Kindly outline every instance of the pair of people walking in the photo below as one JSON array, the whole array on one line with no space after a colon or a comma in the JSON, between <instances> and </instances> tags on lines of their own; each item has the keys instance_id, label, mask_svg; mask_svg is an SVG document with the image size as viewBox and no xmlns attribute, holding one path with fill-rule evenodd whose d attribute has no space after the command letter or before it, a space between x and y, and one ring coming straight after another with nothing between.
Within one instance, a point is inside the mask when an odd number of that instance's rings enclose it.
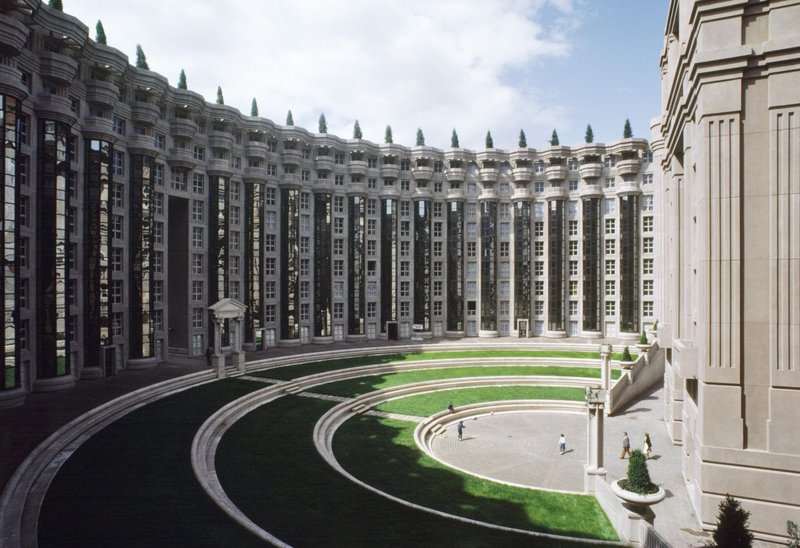
<instances>
[{"instance_id":1,"label":"pair of people walking","mask_svg":"<svg viewBox=\"0 0 800 548\"><path fill-rule=\"evenodd\" d=\"M652 455L652 443L650 438L649 433L645 432L644 439L642 451L644 453L645 457L649 459ZM630 448L630 440L627 432L624 432L623 436L622 445L622 452L620 458L624 459L626 455L630 456L631 453Z\"/></svg>"}]
</instances>

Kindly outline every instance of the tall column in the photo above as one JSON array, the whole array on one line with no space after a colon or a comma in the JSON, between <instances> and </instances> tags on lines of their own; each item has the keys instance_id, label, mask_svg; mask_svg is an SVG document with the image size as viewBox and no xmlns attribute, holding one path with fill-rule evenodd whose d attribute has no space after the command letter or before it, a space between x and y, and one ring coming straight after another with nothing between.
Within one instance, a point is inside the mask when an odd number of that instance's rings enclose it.
<instances>
[{"instance_id":1,"label":"tall column","mask_svg":"<svg viewBox=\"0 0 800 548\"><path fill-rule=\"evenodd\" d=\"M566 282L567 278L564 274L565 247L565 229L566 217L564 209L565 194L559 193L547 195L547 232L548 236L547 261L548 272L547 277L547 291L548 299L547 316L548 320L546 336L551 337L566 337L565 313L566 299Z\"/></svg>"},{"instance_id":2,"label":"tall column","mask_svg":"<svg viewBox=\"0 0 800 548\"><path fill-rule=\"evenodd\" d=\"M398 293L397 279L398 257L397 245L398 233L398 201L394 198L386 198L381 200L381 263L380 267L381 291L381 331L385 333L387 321L398 321L397 299Z\"/></svg>"},{"instance_id":3,"label":"tall column","mask_svg":"<svg viewBox=\"0 0 800 548\"><path fill-rule=\"evenodd\" d=\"M432 268L431 245L431 204L430 200L415 199L414 204L414 308L413 314L414 324L422 326L422 331L427 332L431 331L431 314L432 310L431 297L432 283L431 285Z\"/></svg>"},{"instance_id":4,"label":"tall column","mask_svg":"<svg viewBox=\"0 0 800 548\"><path fill-rule=\"evenodd\" d=\"M531 205L529 200L523 195L519 200L515 198L513 204L514 212L514 317L516 321L524 319L527 323L527 336L531 336L532 327L532 293L531 289L532 271L532 256ZM517 329L516 323L511 329Z\"/></svg>"},{"instance_id":5,"label":"tall column","mask_svg":"<svg viewBox=\"0 0 800 548\"><path fill-rule=\"evenodd\" d=\"M604 411L606 394L605 390L587 388L586 392L587 412L587 461L584 467L585 471L585 492L595 492L595 483L596 479L604 480L606 473L603 460L604 444Z\"/></svg>"},{"instance_id":6,"label":"tall column","mask_svg":"<svg viewBox=\"0 0 800 548\"><path fill-rule=\"evenodd\" d=\"M497 308L497 285L496 281L497 267L497 199L483 199L480 203L481 222L480 245L481 250L480 263L480 329L479 336L497 336L497 320L496 316ZM487 196L495 197L493 192Z\"/></svg>"},{"instance_id":7,"label":"tall column","mask_svg":"<svg viewBox=\"0 0 800 548\"><path fill-rule=\"evenodd\" d=\"M454 335L464 333L464 204L463 200L447 201L447 326L446 331Z\"/></svg>"},{"instance_id":8,"label":"tall column","mask_svg":"<svg viewBox=\"0 0 800 548\"><path fill-rule=\"evenodd\" d=\"M365 263L366 245L366 214L365 197L361 195L350 195L349 200L349 213L348 278L348 304L347 308L348 322L348 335L365 335L365 329L366 305Z\"/></svg>"},{"instance_id":9,"label":"tall column","mask_svg":"<svg viewBox=\"0 0 800 548\"><path fill-rule=\"evenodd\" d=\"M314 338L319 342L325 340L332 341L332 279L331 275L332 217L332 197L329 191L315 190L314 197L314 318Z\"/></svg>"}]
</instances>

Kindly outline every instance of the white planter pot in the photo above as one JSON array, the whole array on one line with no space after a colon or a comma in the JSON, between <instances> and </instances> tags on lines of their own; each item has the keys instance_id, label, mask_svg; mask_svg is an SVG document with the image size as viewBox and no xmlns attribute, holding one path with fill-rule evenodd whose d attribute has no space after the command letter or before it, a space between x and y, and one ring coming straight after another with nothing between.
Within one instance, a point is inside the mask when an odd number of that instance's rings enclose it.
<instances>
[{"instance_id":1,"label":"white planter pot","mask_svg":"<svg viewBox=\"0 0 800 548\"><path fill-rule=\"evenodd\" d=\"M634 506L647 507L663 500L666 495L666 491L660 486L656 493L644 495L622 489L618 484L619 480L615 480L611 485L611 488L615 495L624 501Z\"/></svg>"}]
</instances>

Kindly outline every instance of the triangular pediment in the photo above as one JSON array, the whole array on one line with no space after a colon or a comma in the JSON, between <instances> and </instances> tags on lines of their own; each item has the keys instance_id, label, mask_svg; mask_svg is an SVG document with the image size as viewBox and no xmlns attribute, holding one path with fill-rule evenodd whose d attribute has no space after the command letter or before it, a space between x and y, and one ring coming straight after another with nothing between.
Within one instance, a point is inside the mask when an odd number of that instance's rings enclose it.
<instances>
[{"instance_id":1,"label":"triangular pediment","mask_svg":"<svg viewBox=\"0 0 800 548\"><path fill-rule=\"evenodd\" d=\"M224 298L208 308L213 313L214 317L224 319L243 317L247 309L246 305L232 298Z\"/></svg>"}]
</instances>

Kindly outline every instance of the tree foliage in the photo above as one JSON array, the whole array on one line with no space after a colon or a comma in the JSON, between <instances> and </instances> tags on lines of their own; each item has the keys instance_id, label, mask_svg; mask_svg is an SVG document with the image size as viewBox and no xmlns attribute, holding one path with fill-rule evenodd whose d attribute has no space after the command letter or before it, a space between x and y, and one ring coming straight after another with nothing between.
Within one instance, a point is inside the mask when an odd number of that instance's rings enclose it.
<instances>
[{"instance_id":1,"label":"tree foliage","mask_svg":"<svg viewBox=\"0 0 800 548\"><path fill-rule=\"evenodd\" d=\"M251 111L250 115L254 117L255 117L259 116L259 111L257 101L255 97L253 97L251 104Z\"/></svg>"},{"instance_id":2,"label":"tree foliage","mask_svg":"<svg viewBox=\"0 0 800 548\"><path fill-rule=\"evenodd\" d=\"M294 124L294 122L292 112L293 111L289 110L286 117L286 125L289 126L293 126Z\"/></svg>"},{"instance_id":3,"label":"tree foliage","mask_svg":"<svg viewBox=\"0 0 800 548\"><path fill-rule=\"evenodd\" d=\"M145 54L140 44L137 44L136 49L136 67L142 69L149 70L149 66L147 62Z\"/></svg>"},{"instance_id":4,"label":"tree foliage","mask_svg":"<svg viewBox=\"0 0 800 548\"><path fill-rule=\"evenodd\" d=\"M625 346L622 353L622 358L621 356L622 361L633 361L630 351L628 346Z\"/></svg>"},{"instance_id":5,"label":"tree foliage","mask_svg":"<svg viewBox=\"0 0 800 548\"><path fill-rule=\"evenodd\" d=\"M590 124L587 124L585 134L585 142L588 143L593 143L594 141L594 134L592 128Z\"/></svg>"},{"instance_id":6,"label":"tree foliage","mask_svg":"<svg viewBox=\"0 0 800 548\"><path fill-rule=\"evenodd\" d=\"M420 127L418 128L416 136L416 145L419 146L424 146L425 144L425 140L423 132Z\"/></svg>"},{"instance_id":7,"label":"tree foliage","mask_svg":"<svg viewBox=\"0 0 800 548\"><path fill-rule=\"evenodd\" d=\"M525 133L523 129L520 129L519 138L518 144L519 148L527 148L527 142Z\"/></svg>"},{"instance_id":8,"label":"tree foliage","mask_svg":"<svg viewBox=\"0 0 800 548\"><path fill-rule=\"evenodd\" d=\"M52 8L63 12L63 5L61 0L49 0L48 5Z\"/></svg>"},{"instance_id":9,"label":"tree foliage","mask_svg":"<svg viewBox=\"0 0 800 548\"><path fill-rule=\"evenodd\" d=\"M559 146L560 142L558 137L557 132L554 128L549 142L551 146Z\"/></svg>"},{"instance_id":10,"label":"tree foliage","mask_svg":"<svg viewBox=\"0 0 800 548\"><path fill-rule=\"evenodd\" d=\"M216 99L216 103L220 105L224 105L224 98L221 86L218 86Z\"/></svg>"},{"instance_id":11,"label":"tree foliage","mask_svg":"<svg viewBox=\"0 0 800 548\"><path fill-rule=\"evenodd\" d=\"M460 146L459 142L459 138L457 134L455 127L452 131L451 140L451 147L454 148L459 148Z\"/></svg>"},{"instance_id":12,"label":"tree foliage","mask_svg":"<svg viewBox=\"0 0 800 548\"><path fill-rule=\"evenodd\" d=\"M494 148L493 141L490 130L489 132L488 130L486 135L485 142L485 146L487 149L492 148Z\"/></svg>"},{"instance_id":13,"label":"tree foliage","mask_svg":"<svg viewBox=\"0 0 800 548\"><path fill-rule=\"evenodd\" d=\"M392 144L393 142L393 136L392 129L390 125L387 125L386 127L384 141L388 144Z\"/></svg>"},{"instance_id":14,"label":"tree foliage","mask_svg":"<svg viewBox=\"0 0 800 548\"><path fill-rule=\"evenodd\" d=\"M753 535L748 528L748 524L750 513L744 510L739 502L728 494L722 502L720 502L716 528L712 536L712 541L706 546L724 548L729 547L746 548L752 546Z\"/></svg>"},{"instance_id":15,"label":"tree foliage","mask_svg":"<svg viewBox=\"0 0 800 548\"><path fill-rule=\"evenodd\" d=\"M640 494L652 494L658 492L658 486L653 483L650 478L645 456L640 449L635 449L630 454L628 466L627 478L623 479L619 481L619 486L627 491Z\"/></svg>"},{"instance_id":16,"label":"tree foliage","mask_svg":"<svg viewBox=\"0 0 800 548\"><path fill-rule=\"evenodd\" d=\"M639 338L639 344L645 345L648 344L648 340L645 332L643 331L642 331Z\"/></svg>"},{"instance_id":17,"label":"tree foliage","mask_svg":"<svg viewBox=\"0 0 800 548\"><path fill-rule=\"evenodd\" d=\"M107 40L106 36L102 22L98 19L96 27L95 41L100 44L107 45Z\"/></svg>"},{"instance_id":18,"label":"tree foliage","mask_svg":"<svg viewBox=\"0 0 800 548\"><path fill-rule=\"evenodd\" d=\"M187 88L187 84L185 72L182 68L179 77L178 85L178 89L181 89L186 90Z\"/></svg>"},{"instance_id":19,"label":"tree foliage","mask_svg":"<svg viewBox=\"0 0 800 548\"><path fill-rule=\"evenodd\" d=\"M321 113L318 122L318 132L322 134L326 134L327 132L327 122L324 113Z\"/></svg>"},{"instance_id":20,"label":"tree foliage","mask_svg":"<svg viewBox=\"0 0 800 548\"><path fill-rule=\"evenodd\" d=\"M362 131L358 120L355 120L353 131L353 138L356 139L362 139L363 137Z\"/></svg>"},{"instance_id":21,"label":"tree foliage","mask_svg":"<svg viewBox=\"0 0 800 548\"><path fill-rule=\"evenodd\" d=\"M624 127L623 136L623 138L632 138L633 134L631 126L629 119L626 119Z\"/></svg>"},{"instance_id":22,"label":"tree foliage","mask_svg":"<svg viewBox=\"0 0 800 548\"><path fill-rule=\"evenodd\" d=\"M789 538L789 541L787 545L788 548L800 548L800 529L797 524L793 521L789 520L787 523L787 534Z\"/></svg>"}]
</instances>

